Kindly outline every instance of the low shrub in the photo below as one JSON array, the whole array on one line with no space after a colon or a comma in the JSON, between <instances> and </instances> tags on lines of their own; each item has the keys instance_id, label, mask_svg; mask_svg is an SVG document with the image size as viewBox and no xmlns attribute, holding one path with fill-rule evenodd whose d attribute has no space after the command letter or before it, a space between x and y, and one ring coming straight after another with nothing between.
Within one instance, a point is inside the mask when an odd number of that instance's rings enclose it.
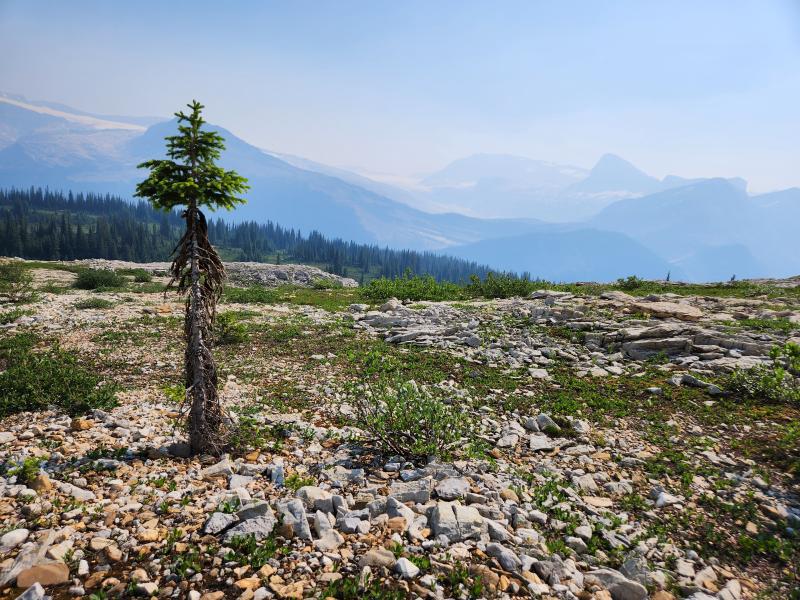
<instances>
[{"instance_id":1,"label":"low shrub","mask_svg":"<svg viewBox=\"0 0 800 600\"><path fill-rule=\"evenodd\" d=\"M646 285L648 282L634 275L632 275L625 278L621 278L617 279L616 283L616 287L621 290L629 291L638 289Z\"/></svg>"},{"instance_id":2,"label":"low shrub","mask_svg":"<svg viewBox=\"0 0 800 600\"><path fill-rule=\"evenodd\" d=\"M466 292L471 297L496 298L524 297L529 295L532 292L543 287L543 282L539 280L532 281L528 279L515 277L505 274L496 274L491 272L482 280L474 274L470 279L470 284L466 286Z\"/></svg>"},{"instance_id":3,"label":"low shrub","mask_svg":"<svg viewBox=\"0 0 800 600\"><path fill-rule=\"evenodd\" d=\"M380 450L388 454L398 454L407 458L422 459L431 456L446 457L470 430L469 420L461 410L445 402L440 393L433 388L418 385L413 381L383 381L352 391L355 424L367 434Z\"/></svg>"},{"instance_id":4,"label":"low shrub","mask_svg":"<svg viewBox=\"0 0 800 600\"><path fill-rule=\"evenodd\" d=\"M124 285L125 279L113 271L98 269L79 270L76 274L77 276L73 284L74 288L89 290L95 290L105 288L112 288Z\"/></svg>"},{"instance_id":5,"label":"low shrub","mask_svg":"<svg viewBox=\"0 0 800 600\"><path fill-rule=\"evenodd\" d=\"M129 274L133 276L134 282L139 283L148 283L152 281L152 275L148 272L140 268L132 269Z\"/></svg>"},{"instance_id":6,"label":"low shrub","mask_svg":"<svg viewBox=\"0 0 800 600\"><path fill-rule=\"evenodd\" d=\"M33 278L31 272L23 263L16 261L11 261L0 264L0 299L14 303L25 303L35 300L36 293L33 287Z\"/></svg>"},{"instance_id":7,"label":"low shrub","mask_svg":"<svg viewBox=\"0 0 800 600\"><path fill-rule=\"evenodd\" d=\"M102 382L100 378L79 365L76 356L57 347L42 353L32 352L26 343L11 346L2 356L7 365L7 369L0 374L0 419L19 412L43 410L52 407L60 409L72 416L86 413L95 408L107 409L116 406L115 387Z\"/></svg>"},{"instance_id":8,"label":"low shrub","mask_svg":"<svg viewBox=\"0 0 800 600\"><path fill-rule=\"evenodd\" d=\"M90 298L83 300L79 301L74 304L75 308L80 310L91 309L105 309L113 307L114 303L110 301L104 299L98 298Z\"/></svg>"},{"instance_id":9,"label":"low shrub","mask_svg":"<svg viewBox=\"0 0 800 600\"><path fill-rule=\"evenodd\" d=\"M17 480L17 483L25 485L31 484L39 474L41 463L41 459L33 457L27 457L18 466L10 469L7 474L10 475L16 476Z\"/></svg>"},{"instance_id":10,"label":"low shrub","mask_svg":"<svg viewBox=\"0 0 800 600\"><path fill-rule=\"evenodd\" d=\"M448 300L463 300L473 298L496 298L525 297L535 290L544 287L546 282L517 277L502 273L490 273L482 280L476 275L471 275L469 284L461 285L450 282L438 282L431 276L413 276L407 273L403 276L392 279L382 278L373 280L363 290L362 294L365 299L375 302L382 301L392 297L401 299L437 301Z\"/></svg>"},{"instance_id":11,"label":"low shrub","mask_svg":"<svg viewBox=\"0 0 800 600\"><path fill-rule=\"evenodd\" d=\"M323 278L319 278L312 281L312 288L320 290L338 289L343 287L342 283L338 280L334 279Z\"/></svg>"},{"instance_id":12,"label":"low shrub","mask_svg":"<svg viewBox=\"0 0 800 600\"><path fill-rule=\"evenodd\" d=\"M415 300L426 300L435 301L464 299L466 295L463 287L449 282L437 282L431 275L421 276L413 276L407 273L402 277L390 279L384 277L372 280L363 290L362 294L365 299L375 302L379 302L391 298Z\"/></svg>"},{"instance_id":13,"label":"low shrub","mask_svg":"<svg viewBox=\"0 0 800 600\"><path fill-rule=\"evenodd\" d=\"M132 277L134 282L141 283L148 283L152 281L152 274L144 269L142 268L125 268L116 270L116 273L120 275Z\"/></svg>"},{"instance_id":14,"label":"low shrub","mask_svg":"<svg viewBox=\"0 0 800 600\"><path fill-rule=\"evenodd\" d=\"M120 275L114 271L101 269L86 269L78 272L74 286L79 289L93 290L103 288L114 288L123 287L125 283L125 279Z\"/></svg>"},{"instance_id":15,"label":"low shrub","mask_svg":"<svg viewBox=\"0 0 800 600\"><path fill-rule=\"evenodd\" d=\"M214 325L214 332L215 342L220 345L235 344L242 343L248 340L249 336L247 326L239 321L235 314L231 313L220 313L216 318Z\"/></svg>"},{"instance_id":16,"label":"low shrub","mask_svg":"<svg viewBox=\"0 0 800 600\"><path fill-rule=\"evenodd\" d=\"M774 346L770 353L772 364L768 366L760 366L749 369L737 369L728 377L727 388L745 397L775 403L786 403L800 405L800 345L789 342L781 346Z\"/></svg>"}]
</instances>

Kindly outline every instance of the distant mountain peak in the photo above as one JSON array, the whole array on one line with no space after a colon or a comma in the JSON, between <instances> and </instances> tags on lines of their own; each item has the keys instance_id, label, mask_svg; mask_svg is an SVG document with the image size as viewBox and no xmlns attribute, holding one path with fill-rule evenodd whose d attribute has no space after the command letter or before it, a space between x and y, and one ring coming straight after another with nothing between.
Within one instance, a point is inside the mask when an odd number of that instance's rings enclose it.
<instances>
[{"instance_id":1,"label":"distant mountain peak","mask_svg":"<svg viewBox=\"0 0 800 600\"><path fill-rule=\"evenodd\" d=\"M634 174L649 178L651 177L639 169L630 162L615 154L607 153L600 158L591 170L591 174L604 174L608 173L617 174Z\"/></svg>"},{"instance_id":2,"label":"distant mountain peak","mask_svg":"<svg viewBox=\"0 0 800 600\"><path fill-rule=\"evenodd\" d=\"M630 195L640 195L655 192L659 187L659 180L645 173L629 162L615 154L607 153L599 159L586 178L570 188L570 192L585 194L624 192Z\"/></svg>"}]
</instances>

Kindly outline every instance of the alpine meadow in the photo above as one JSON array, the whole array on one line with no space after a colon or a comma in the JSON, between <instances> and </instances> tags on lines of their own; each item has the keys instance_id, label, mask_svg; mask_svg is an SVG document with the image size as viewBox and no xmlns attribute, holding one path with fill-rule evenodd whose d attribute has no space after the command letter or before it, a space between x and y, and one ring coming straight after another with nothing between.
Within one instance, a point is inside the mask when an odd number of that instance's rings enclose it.
<instances>
[{"instance_id":1,"label":"alpine meadow","mask_svg":"<svg viewBox=\"0 0 800 600\"><path fill-rule=\"evenodd\" d=\"M0 600L272 600L800 600L800 183L796 140L800 137L800 9L790 0L643 3L630 0L375 2L127 2L0 0L0 105Z\"/></svg>"}]
</instances>

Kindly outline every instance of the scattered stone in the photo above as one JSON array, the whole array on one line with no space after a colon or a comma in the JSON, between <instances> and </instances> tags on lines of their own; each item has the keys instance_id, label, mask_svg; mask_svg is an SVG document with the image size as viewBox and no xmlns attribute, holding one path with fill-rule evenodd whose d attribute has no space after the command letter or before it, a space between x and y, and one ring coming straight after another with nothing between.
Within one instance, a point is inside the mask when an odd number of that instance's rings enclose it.
<instances>
[{"instance_id":1,"label":"scattered stone","mask_svg":"<svg viewBox=\"0 0 800 600\"><path fill-rule=\"evenodd\" d=\"M394 565L394 569L403 579L413 579L419 574L420 570L417 566L405 557L400 557Z\"/></svg>"},{"instance_id":2,"label":"scattered stone","mask_svg":"<svg viewBox=\"0 0 800 600\"><path fill-rule=\"evenodd\" d=\"M394 554L390 551L382 548L378 548L367 551L360 559L359 564L360 568L369 567L385 567L390 569L394 567L396 560Z\"/></svg>"},{"instance_id":3,"label":"scattered stone","mask_svg":"<svg viewBox=\"0 0 800 600\"><path fill-rule=\"evenodd\" d=\"M308 540L312 539L310 528L303 503L300 499L294 499L289 501L278 503L278 511L284 525L289 525L293 528L294 535L301 539Z\"/></svg>"},{"instance_id":4,"label":"scattered stone","mask_svg":"<svg viewBox=\"0 0 800 600\"><path fill-rule=\"evenodd\" d=\"M17 587L28 588L37 583L43 586L50 586L63 584L69 581L69 569L66 564L60 561L50 561L48 562L43 562L23 570L17 575L16 582Z\"/></svg>"},{"instance_id":5,"label":"scattered stone","mask_svg":"<svg viewBox=\"0 0 800 600\"><path fill-rule=\"evenodd\" d=\"M235 515L218 512L214 512L204 525L204 531L205 533L214 535L224 530L228 527L239 521L238 517Z\"/></svg>"},{"instance_id":6,"label":"scattered stone","mask_svg":"<svg viewBox=\"0 0 800 600\"><path fill-rule=\"evenodd\" d=\"M16 598L16 600L43 600L45 597L45 590L39 582L37 582L32 585Z\"/></svg>"},{"instance_id":7,"label":"scattered stone","mask_svg":"<svg viewBox=\"0 0 800 600\"><path fill-rule=\"evenodd\" d=\"M586 580L595 580L608 590L614 600L646 600L648 597L647 589L639 583L628 579L618 571L611 569L598 569L586 573Z\"/></svg>"},{"instance_id":8,"label":"scattered stone","mask_svg":"<svg viewBox=\"0 0 800 600\"><path fill-rule=\"evenodd\" d=\"M232 527L225 532L222 538L223 542L228 542L236 536L245 536L252 535L259 541L267 538L272 532L277 522L274 513L270 513L243 521Z\"/></svg>"},{"instance_id":9,"label":"scattered stone","mask_svg":"<svg viewBox=\"0 0 800 600\"><path fill-rule=\"evenodd\" d=\"M0 537L0 554L5 554L25 542L30 534L29 530L24 528L20 528L8 532Z\"/></svg>"},{"instance_id":10,"label":"scattered stone","mask_svg":"<svg viewBox=\"0 0 800 600\"><path fill-rule=\"evenodd\" d=\"M389 495L401 502L413 502L419 504L425 504L430 500L431 494L431 481L427 478L414 481L404 482L397 481L393 482L389 490Z\"/></svg>"},{"instance_id":11,"label":"scattered stone","mask_svg":"<svg viewBox=\"0 0 800 600\"><path fill-rule=\"evenodd\" d=\"M514 552L498 543L489 543L486 547L486 553L497 560L503 569L510 572L517 572L520 570L522 563L519 557Z\"/></svg>"},{"instance_id":12,"label":"scattered stone","mask_svg":"<svg viewBox=\"0 0 800 600\"><path fill-rule=\"evenodd\" d=\"M442 480L436 484L435 489L437 495L441 500L449 501L463 498L469 489L469 485L468 481L462 478L454 478L450 477Z\"/></svg>"}]
</instances>

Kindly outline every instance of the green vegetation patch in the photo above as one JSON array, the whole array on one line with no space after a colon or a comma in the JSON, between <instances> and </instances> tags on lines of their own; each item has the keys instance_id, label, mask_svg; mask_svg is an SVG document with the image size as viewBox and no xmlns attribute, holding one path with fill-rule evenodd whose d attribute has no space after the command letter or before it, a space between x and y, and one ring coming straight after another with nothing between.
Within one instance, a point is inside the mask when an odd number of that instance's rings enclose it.
<instances>
[{"instance_id":1,"label":"green vegetation patch","mask_svg":"<svg viewBox=\"0 0 800 600\"><path fill-rule=\"evenodd\" d=\"M8 344L7 348L0 352L7 365L6 370L0 373L0 418L24 411L36 411L54 407L72 415L84 414L95 408L107 409L116 406L115 387L105 383L90 371L81 366L75 355L57 347L45 352L33 352L31 340L21 336L15 336L19 343Z\"/></svg>"},{"instance_id":2,"label":"green vegetation patch","mask_svg":"<svg viewBox=\"0 0 800 600\"><path fill-rule=\"evenodd\" d=\"M371 281L362 291L363 297L375 303L394 297L401 299L438 301L449 300L456 301L477 298L495 298L524 297L537 290L544 289L596 296L608 291L622 291L635 296L670 293L681 295L689 295L723 297L750 297L787 298L800 299L800 286L789 288L780 287L773 284L747 281L735 281L711 284L694 284L644 280L634 276L607 283L558 283L535 279L520 278L507 274L490 273L483 279L473 275L466 285L437 281L431 276L413 276L408 273L403 276L392 279L382 278ZM786 324L778 322L777 327L786 328Z\"/></svg>"},{"instance_id":3,"label":"green vegetation patch","mask_svg":"<svg viewBox=\"0 0 800 600\"><path fill-rule=\"evenodd\" d=\"M126 282L125 278L113 271L101 269L83 269L78 272L74 287L79 289L92 290L114 288L119 288L124 286Z\"/></svg>"},{"instance_id":4,"label":"green vegetation patch","mask_svg":"<svg viewBox=\"0 0 800 600\"><path fill-rule=\"evenodd\" d=\"M366 299L373 302L379 302L393 297L401 299L438 301L449 300L458 300L467 298L464 287L450 282L438 282L431 276L413 276L408 273L402 277L392 279L382 278L373 280L362 290L362 296Z\"/></svg>"},{"instance_id":5,"label":"green vegetation patch","mask_svg":"<svg viewBox=\"0 0 800 600\"><path fill-rule=\"evenodd\" d=\"M23 262L16 261L0 263L0 299L17 304L32 302L37 297L33 286L33 279L30 271Z\"/></svg>"},{"instance_id":6,"label":"green vegetation patch","mask_svg":"<svg viewBox=\"0 0 800 600\"><path fill-rule=\"evenodd\" d=\"M28 316L32 314L32 311L26 310L19 308L15 308L10 310L0 312L0 325L11 323L15 321L19 318L23 316Z\"/></svg>"},{"instance_id":7,"label":"green vegetation patch","mask_svg":"<svg viewBox=\"0 0 800 600\"><path fill-rule=\"evenodd\" d=\"M89 298L87 299L78 301L74 304L75 308L80 310L91 309L106 309L110 308L114 306L114 302L100 298Z\"/></svg>"},{"instance_id":8,"label":"green vegetation patch","mask_svg":"<svg viewBox=\"0 0 800 600\"><path fill-rule=\"evenodd\" d=\"M134 282L139 283L148 283L152 281L152 274L144 269L140 268L129 268L127 269L120 269L116 271L119 275L123 275L132 277Z\"/></svg>"},{"instance_id":9,"label":"green vegetation patch","mask_svg":"<svg viewBox=\"0 0 800 600\"><path fill-rule=\"evenodd\" d=\"M785 403L800 407L800 345L789 342L781 346L774 346L770 353L772 364L768 366L760 366L746 370L738 369L731 374L727 383L727 388L747 398L773 403Z\"/></svg>"},{"instance_id":10,"label":"green vegetation patch","mask_svg":"<svg viewBox=\"0 0 800 600\"><path fill-rule=\"evenodd\" d=\"M792 322L787 318L768 319L758 318L749 318L727 323L731 326L743 328L759 331L774 331L786 333L790 333L796 330L800 329L800 324Z\"/></svg>"},{"instance_id":11,"label":"green vegetation patch","mask_svg":"<svg viewBox=\"0 0 800 600\"><path fill-rule=\"evenodd\" d=\"M332 312L341 311L351 304L361 300L361 292L359 288L346 288L339 286L329 286L321 284L323 286L308 288L290 285L285 285L273 288L269 288L262 286L252 286L244 288L229 287L224 290L222 301L228 304L279 304L283 303L308 306L314 306Z\"/></svg>"},{"instance_id":12,"label":"green vegetation patch","mask_svg":"<svg viewBox=\"0 0 800 600\"><path fill-rule=\"evenodd\" d=\"M220 345L225 345L240 344L248 341L249 337L248 328L246 324L241 322L235 313L229 312L217 314L214 324L213 331L216 343Z\"/></svg>"},{"instance_id":13,"label":"green vegetation patch","mask_svg":"<svg viewBox=\"0 0 800 600\"><path fill-rule=\"evenodd\" d=\"M355 424L364 431L380 450L387 454L398 454L404 457L422 459L430 456L449 457L454 448L470 430L470 423L463 409L448 402L441 391L434 388L421 387L412 381L382 381L364 388L360 386L352 388L350 395L355 411Z\"/></svg>"},{"instance_id":14,"label":"green vegetation patch","mask_svg":"<svg viewBox=\"0 0 800 600\"><path fill-rule=\"evenodd\" d=\"M253 534L245 536L234 536L227 544L230 550L225 557L225 560L235 562L241 565L249 565L254 569L259 569L271 559L277 555L284 554L289 550L286 546L280 543L275 535L271 535L266 539L258 542Z\"/></svg>"}]
</instances>

